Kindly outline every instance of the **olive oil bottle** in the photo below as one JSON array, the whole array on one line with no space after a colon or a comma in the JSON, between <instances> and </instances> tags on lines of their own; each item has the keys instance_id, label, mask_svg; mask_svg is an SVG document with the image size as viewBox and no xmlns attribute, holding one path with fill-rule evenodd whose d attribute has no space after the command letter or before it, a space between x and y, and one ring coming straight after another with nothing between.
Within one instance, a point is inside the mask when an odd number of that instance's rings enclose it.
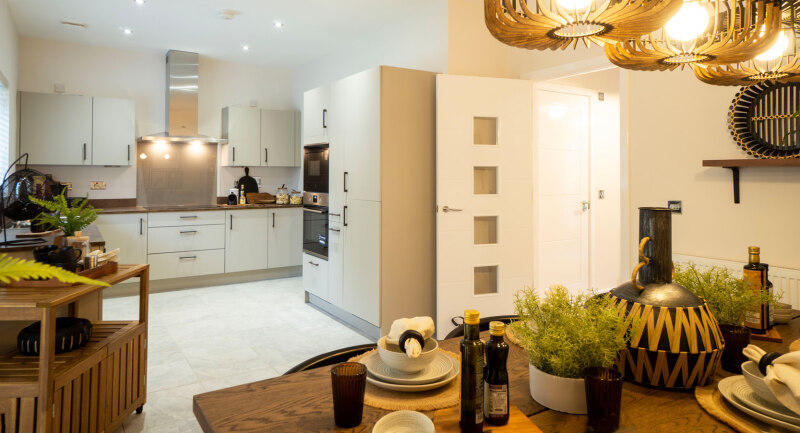
<instances>
[{"instance_id":1,"label":"olive oil bottle","mask_svg":"<svg viewBox=\"0 0 800 433\"><path fill-rule=\"evenodd\" d=\"M768 280L768 267L764 264L760 263L760 247L752 246L748 248L749 256L749 261L743 268L743 278L746 284L754 291L769 291ZM754 334L762 334L766 332L770 325L770 319L771 313L769 304L763 304L757 309L747 312L745 320L745 324Z\"/></svg>"},{"instance_id":2,"label":"olive oil bottle","mask_svg":"<svg viewBox=\"0 0 800 433\"><path fill-rule=\"evenodd\" d=\"M483 378L484 362L484 343L480 340L479 317L479 312L474 310L466 310L464 314L464 339L460 341L461 359L461 404L460 423L461 431L465 433L483 432L483 408L484 392L483 388L484 382Z\"/></svg>"},{"instance_id":3,"label":"olive oil bottle","mask_svg":"<svg viewBox=\"0 0 800 433\"><path fill-rule=\"evenodd\" d=\"M509 346L504 340L505 323L493 320L490 324L490 339L486 344L486 357L487 361L484 376L484 388L485 392L484 403L484 418L488 424L500 426L506 424L509 419L509 381L507 367L507 362L509 350Z\"/></svg>"}]
</instances>

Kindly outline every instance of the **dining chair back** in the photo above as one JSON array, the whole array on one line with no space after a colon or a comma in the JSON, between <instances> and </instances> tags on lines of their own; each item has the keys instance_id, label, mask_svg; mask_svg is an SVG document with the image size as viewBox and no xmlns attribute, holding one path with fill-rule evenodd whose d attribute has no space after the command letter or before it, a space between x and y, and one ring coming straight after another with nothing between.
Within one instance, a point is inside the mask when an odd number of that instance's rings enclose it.
<instances>
[{"instance_id":1,"label":"dining chair back","mask_svg":"<svg viewBox=\"0 0 800 433\"><path fill-rule=\"evenodd\" d=\"M367 352L378 347L373 343L348 347L339 349L318 355L302 362L293 367L284 373L284 375L290 374L345 362L351 358Z\"/></svg>"},{"instance_id":2,"label":"dining chair back","mask_svg":"<svg viewBox=\"0 0 800 433\"><path fill-rule=\"evenodd\" d=\"M518 315L503 315L501 316L494 316L481 318L479 324L480 331L485 331L489 329L489 323L493 321L500 321L508 324L518 319ZM464 331L463 316L457 316L452 318L450 322L457 326L444 338L447 339L461 337L464 335Z\"/></svg>"}]
</instances>

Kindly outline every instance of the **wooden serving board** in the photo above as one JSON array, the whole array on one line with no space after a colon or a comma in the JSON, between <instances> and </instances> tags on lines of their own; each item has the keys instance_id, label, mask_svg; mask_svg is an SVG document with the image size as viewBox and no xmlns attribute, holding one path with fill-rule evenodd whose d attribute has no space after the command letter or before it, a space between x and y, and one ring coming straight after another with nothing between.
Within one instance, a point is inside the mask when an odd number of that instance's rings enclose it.
<instances>
[{"instance_id":1,"label":"wooden serving board","mask_svg":"<svg viewBox=\"0 0 800 433\"><path fill-rule=\"evenodd\" d=\"M484 423L484 431L495 433L511 432L520 433L544 433L516 407L512 404L509 409L509 420L507 424L503 426L495 426ZM449 408L437 410L433 413L433 419L435 428L437 433L461 433L459 425L460 415L460 407L457 405Z\"/></svg>"},{"instance_id":2,"label":"wooden serving board","mask_svg":"<svg viewBox=\"0 0 800 433\"><path fill-rule=\"evenodd\" d=\"M16 288L22 287L29 288L55 288L72 286L74 284L65 283L56 279L48 279L46 280L27 280L13 281L5 286L7 287ZM93 279L116 273L118 270L118 262L107 262L107 263L86 271L77 272L78 275Z\"/></svg>"},{"instance_id":3,"label":"wooden serving board","mask_svg":"<svg viewBox=\"0 0 800 433\"><path fill-rule=\"evenodd\" d=\"M23 233L19 233L15 236L19 239L28 238L40 238L59 233L63 233L61 229L52 230L43 232L34 233L34 232Z\"/></svg>"},{"instance_id":4,"label":"wooden serving board","mask_svg":"<svg viewBox=\"0 0 800 433\"><path fill-rule=\"evenodd\" d=\"M778 343L782 343L782 337L778 330L774 327L768 330L765 334L757 334L751 333L751 340L758 340Z\"/></svg>"}]
</instances>

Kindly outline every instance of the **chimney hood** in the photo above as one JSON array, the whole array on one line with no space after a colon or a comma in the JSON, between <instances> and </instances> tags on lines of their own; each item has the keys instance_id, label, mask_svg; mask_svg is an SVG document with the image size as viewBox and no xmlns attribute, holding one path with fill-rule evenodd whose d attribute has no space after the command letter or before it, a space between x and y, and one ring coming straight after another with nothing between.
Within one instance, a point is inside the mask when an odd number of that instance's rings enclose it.
<instances>
[{"instance_id":1,"label":"chimney hood","mask_svg":"<svg viewBox=\"0 0 800 433\"><path fill-rule=\"evenodd\" d=\"M136 141L141 142L165 141L176 143L200 142L205 143L218 143L225 144L227 140L211 137L198 135L198 109L199 55L195 53L174 50L170 50L167 54L166 61L166 132L142 136Z\"/></svg>"}]
</instances>

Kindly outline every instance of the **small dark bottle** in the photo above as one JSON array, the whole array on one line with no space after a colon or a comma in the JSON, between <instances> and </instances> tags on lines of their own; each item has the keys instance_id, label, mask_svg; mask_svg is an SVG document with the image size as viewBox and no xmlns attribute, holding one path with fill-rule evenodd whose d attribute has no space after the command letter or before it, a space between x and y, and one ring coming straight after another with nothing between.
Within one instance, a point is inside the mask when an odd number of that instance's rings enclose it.
<instances>
[{"instance_id":1,"label":"small dark bottle","mask_svg":"<svg viewBox=\"0 0 800 433\"><path fill-rule=\"evenodd\" d=\"M484 388L485 392L484 403L484 418L488 424L500 426L507 424L509 417L509 383L507 365L509 346L504 340L505 323L493 320L490 324L490 339L486 344L486 353L487 363L484 376Z\"/></svg>"},{"instance_id":2,"label":"small dark bottle","mask_svg":"<svg viewBox=\"0 0 800 433\"><path fill-rule=\"evenodd\" d=\"M751 246L748 251L749 253L749 261L743 268L743 279L753 291L768 291L768 267L760 262L760 247ZM769 327L770 309L769 304L762 304L758 309L747 312L745 320L745 326L751 329L751 332L758 334L765 334Z\"/></svg>"},{"instance_id":3,"label":"small dark bottle","mask_svg":"<svg viewBox=\"0 0 800 433\"><path fill-rule=\"evenodd\" d=\"M484 382L483 378L484 364L484 345L480 338L479 313L474 310L466 310L464 316L464 339L460 341L461 359L461 401L460 422L461 432L466 433L483 432L483 408L484 392L483 388Z\"/></svg>"}]
</instances>

